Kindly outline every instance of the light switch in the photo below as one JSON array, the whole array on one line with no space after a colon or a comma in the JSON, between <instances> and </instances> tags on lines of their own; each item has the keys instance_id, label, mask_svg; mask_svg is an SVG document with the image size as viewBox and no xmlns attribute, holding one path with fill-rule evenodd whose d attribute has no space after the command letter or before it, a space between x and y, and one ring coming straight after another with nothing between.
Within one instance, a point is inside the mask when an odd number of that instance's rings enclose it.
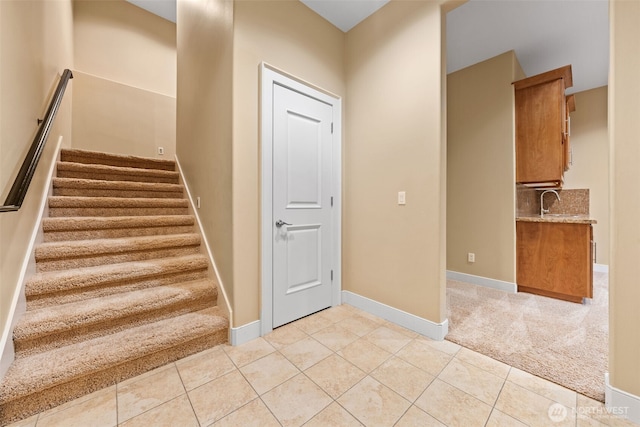
<instances>
[{"instance_id":1,"label":"light switch","mask_svg":"<svg viewBox=\"0 0 640 427\"><path fill-rule=\"evenodd\" d=\"M398 205L405 205L406 203L406 193L405 191L401 191L399 192L398 193Z\"/></svg>"}]
</instances>

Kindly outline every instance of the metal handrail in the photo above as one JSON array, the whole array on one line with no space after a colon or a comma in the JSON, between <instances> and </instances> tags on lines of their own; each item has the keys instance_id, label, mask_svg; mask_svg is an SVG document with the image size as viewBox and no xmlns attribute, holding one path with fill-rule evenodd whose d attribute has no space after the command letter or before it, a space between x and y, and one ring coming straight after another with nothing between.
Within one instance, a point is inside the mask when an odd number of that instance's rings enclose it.
<instances>
[{"instance_id":1,"label":"metal handrail","mask_svg":"<svg viewBox=\"0 0 640 427\"><path fill-rule=\"evenodd\" d=\"M16 211L21 207L43 151L56 115L63 98L64 93L69 79L73 78L72 72L68 69L65 69L61 77L45 115L43 120L38 120L39 126L38 130L25 159L18 173L6 199L3 206L0 206L0 212L9 212Z\"/></svg>"}]
</instances>

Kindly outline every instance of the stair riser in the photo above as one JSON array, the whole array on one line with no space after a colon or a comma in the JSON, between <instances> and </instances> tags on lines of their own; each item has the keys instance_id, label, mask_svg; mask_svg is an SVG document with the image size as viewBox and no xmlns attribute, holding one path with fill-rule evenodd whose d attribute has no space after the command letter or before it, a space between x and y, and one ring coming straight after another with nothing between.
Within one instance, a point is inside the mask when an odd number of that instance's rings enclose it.
<instances>
[{"instance_id":1,"label":"stair riser","mask_svg":"<svg viewBox=\"0 0 640 427\"><path fill-rule=\"evenodd\" d=\"M204 309L216 305L217 294L212 287L208 292L195 295L190 299L182 300L174 304L170 304L157 310L151 310L111 319L93 324L80 326L67 330L39 337L23 340L14 337L16 357L28 356L82 341L110 334L134 327Z\"/></svg>"},{"instance_id":2,"label":"stair riser","mask_svg":"<svg viewBox=\"0 0 640 427\"><path fill-rule=\"evenodd\" d=\"M48 231L44 233L44 242L52 242L69 241L93 239L115 238L130 237L151 236L164 235L192 233L194 228L192 226L166 227L132 228L116 229L89 230L69 231Z\"/></svg>"},{"instance_id":3,"label":"stair riser","mask_svg":"<svg viewBox=\"0 0 640 427\"><path fill-rule=\"evenodd\" d=\"M63 178L91 179L95 180L114 181L141 182L156 183L179 184L179 179L175 176L160 176L138 175L115 173L110 173L90 171L58 170L57 177Z\"/></svg>"},{"instance_id":4,"label":"stair riser","mask_svg":"<svg viewBox=\"0 0 640 427\"><path fill-rule=\"evenodd\" d=\"M57 271L67 269L76 269L78 268L120 263L132 261L139 261L171 257L175 257L191 255L200 253L200 246L194 246L188 247L170 248L154 250L149 250L142 252L132 252L121 254L116 254L102 255L78 258L71 258L41 261L36 261L36 271L40 272Z\"/></svg>"},{"instance_id":5,"label":"stair riser","mask_svg":"<svg viewBox=\"0 0 640 427\"><path fill-rule=\"evenodd\" d=\"M27 295L27 310L30 310L96 298L122 293L177 283L182 283L206 278L207 274L206 267L204 269L168 274L158 277L144 278L105 284L97 286L77 288L66 291L57 291L50 293L46 293L35 295Z\"/></svg>"},{"instance_id":6,"label":"stair riser","mask_svg":"<svg viewBox=\"0 0 640 427\"><path fill-rule=\"evenodd\" d=\"M102 154L98 156L87 153L70 152L66 150L62 150L61 153L60 160L64 162L72 162L86 164L96 164L109 166L124 167L147 169L153 169L175 171L175 162L163 160L155 160L141 159L119 156L110 156Z\"/></svg>"},{"instance_id":7,"label":"stair riser","mask_svg":"<svg viewBox=\"0 0 640 427\"><path fill-rule=\"evenodd\" d=\"M4 425L24 418L62 404L66 402L109 386L185 357L226 342L228 330L224 329L215 331L209 334L179 345L149 355L135 360L126 362L114 367L82 377L66 383L45 389L0 405L0 425Z\"/></svg>"},{"instance_id":8,"label":"stair riser","mask_svg":"<svg viewBox=\"0 0 640 427\"><path fill-rule=\"evenodd\" d=\"M184 197L183 191L158 191L136 190L103 189L86 189L78 188L58 187L53 190L53 196L91 197L108 197L131 198L161 198L166 199L171 198L180 199Z\"/></svg>"},{"instance_id":9,"label":"stair riser","mask_svg":"<svg viewBox=\"0 0 640 427\"><path fill-rule=\"evenodd\" d=\"M95 217L124 216L168 215L184 215L188 214L188 207L177 207L163 208L145 207L139 208L135 207L131 208L123 207L118 208L90 207L73 207L55 208L49 208L49 217Z\"/></svg>"}]
</instances>

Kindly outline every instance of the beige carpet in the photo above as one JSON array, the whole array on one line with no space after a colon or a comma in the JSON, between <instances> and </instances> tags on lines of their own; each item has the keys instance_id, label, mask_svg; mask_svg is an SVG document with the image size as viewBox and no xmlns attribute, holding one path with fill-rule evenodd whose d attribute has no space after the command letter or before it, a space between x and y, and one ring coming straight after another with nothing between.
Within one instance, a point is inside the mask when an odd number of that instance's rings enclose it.
<instances>
[{"instance_id":1,"label":"beige carpet","mask_svg":"<svg viewBox=\"0 0 640 427\"><path fill-rule=\"evenodd\" d=\"M608 275L603 273L594 273L594 298L588 306L525 293L511 294L497 290L451 280L447 280L447 302L449 325L449 332L446 339L538 376L549 380L597 400L604 401L604 375L608 368Z\"/></svg>"},{"instance_id":2,"label":"beige carpet","mask_svg":"<svg viewBox=\"0 0 640 427\"><path fill-rule=\"evenodd\" d=\"M57 175L53 180L53 194L49 199L49 216L42 221L43 240L34 249L36 272L27 278L24 285L26 311L18 320L12 332L16 359L0 382L0 426L15 421L168 363L227 341L229 322L223 310L217 306L218 287L202 247L194 216L189 214L188 203L173 161L64 149L57 164Z\"/></svg>"}]
</instances>

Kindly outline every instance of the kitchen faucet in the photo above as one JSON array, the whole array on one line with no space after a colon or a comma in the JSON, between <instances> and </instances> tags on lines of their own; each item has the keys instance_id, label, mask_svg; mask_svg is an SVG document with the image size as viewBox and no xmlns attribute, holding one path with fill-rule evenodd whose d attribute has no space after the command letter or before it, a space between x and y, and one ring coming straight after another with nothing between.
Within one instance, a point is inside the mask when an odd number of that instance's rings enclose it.
<instances>
[{"instance_id":1,"label":"kitchen faucet","mask_svg":"<svg viewBox=\"0 0 640 427\"><path fill-rule=\"evenodd\" d=\"M560 201L560 197L556 190L546 190L541 193L540 198L540 204L541 208L540 215L542 218L545 213L549 213L549 209L544 209L544 205L543 198L545 194L550 192L554 194L555 194L556 197L558 201Z\"/></svg>"}]
</instances>

